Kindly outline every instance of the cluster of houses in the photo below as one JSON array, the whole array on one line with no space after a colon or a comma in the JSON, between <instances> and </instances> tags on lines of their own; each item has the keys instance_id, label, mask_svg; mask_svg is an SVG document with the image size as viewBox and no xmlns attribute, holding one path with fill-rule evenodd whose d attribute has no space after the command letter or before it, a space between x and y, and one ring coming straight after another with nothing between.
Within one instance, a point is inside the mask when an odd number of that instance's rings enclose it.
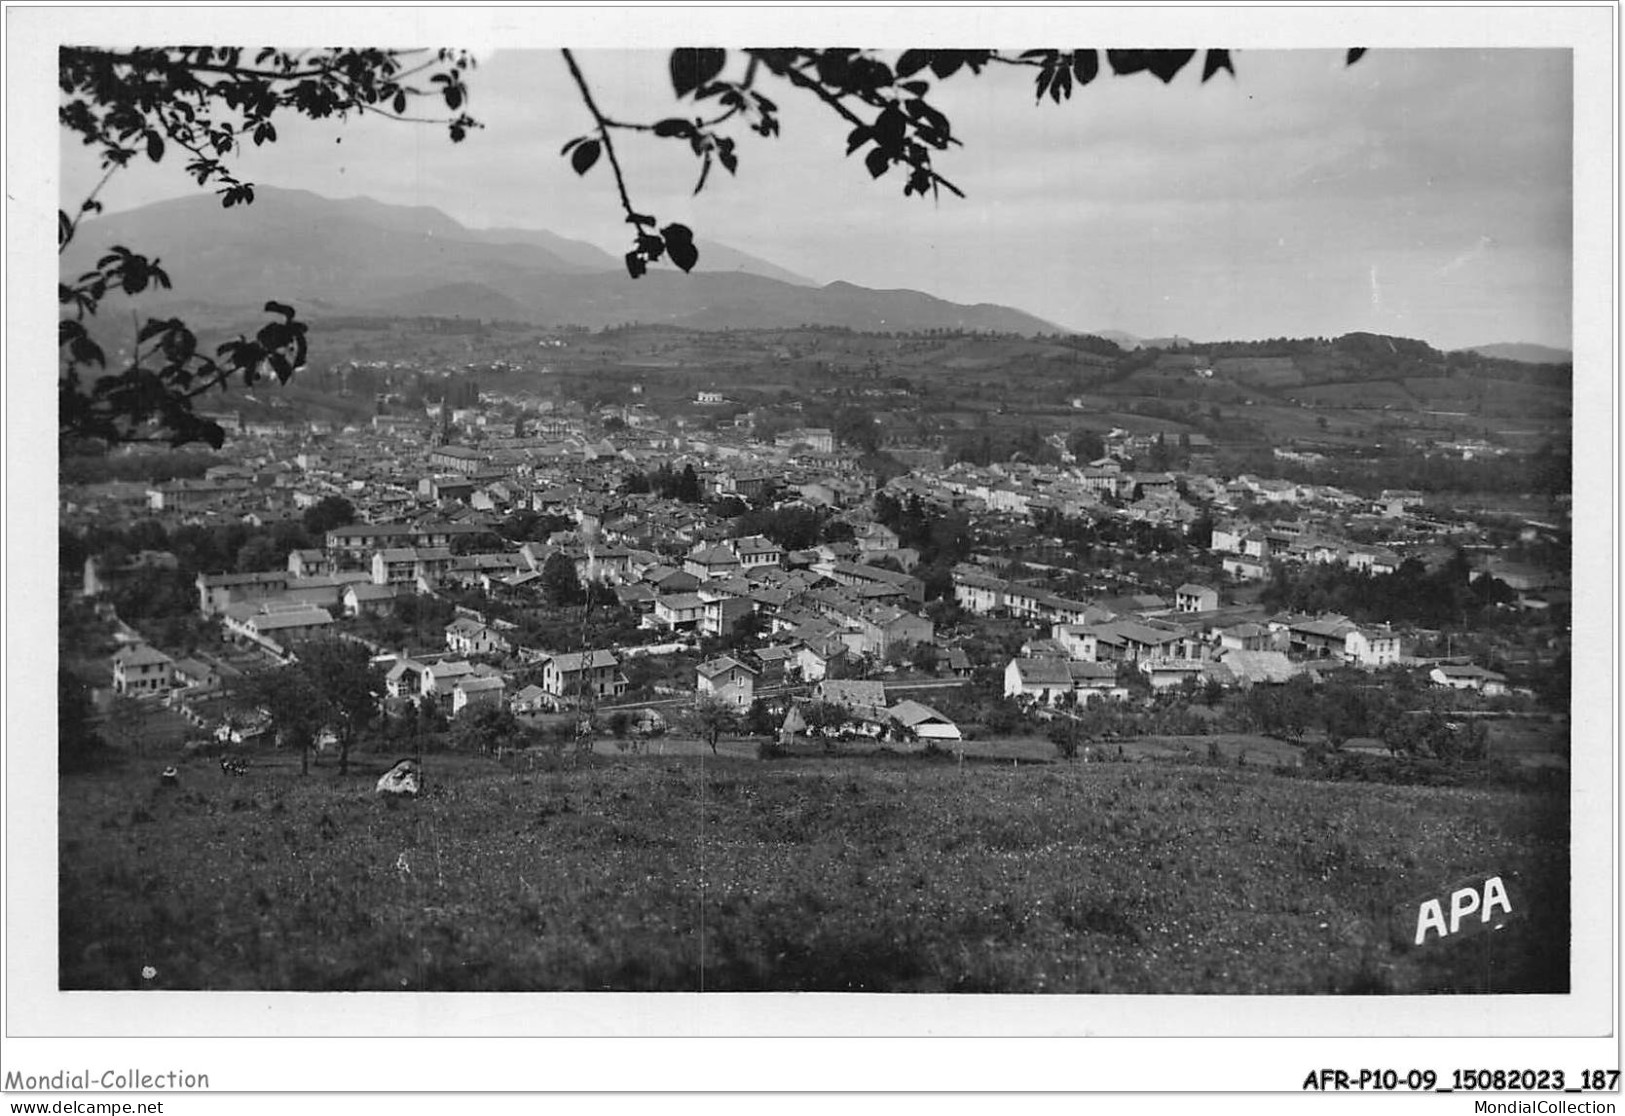
<instances>
[{"instance_id":1,"label":"cluster of houses","mask_svg":"<svg viewBox=\"0 0 1625 1116\"><path fill-rule=\"evenodd\" d=\"M458 587L516 604L545 594L548 563L566 559L578 580L609 587L652 635L687 643L700 636L728 636L749 618L767 644L733 667L733 682L719 682L739 705L749 706L756 681L819 680L840 660L885 659L934 642L933 623L919 612L924 600L924 583L897 567L918 557L896 547L896 536L882 527L867 529L857 541L790 553L762 535L696 542L678 559L570 531L507 551L454 554L456 539L476 533L463 524L432 521L360 524L330 530L324 548L292 550L285 571L199 575L196 581L199 615L219 620L227 637L286 661L301 641L342 631L344 618L388 614L402 597ZM432 699L451 716L475 705L502 701L520 713L616 699L628 686L614 649L596 648L554 655L516 646L511 625L462 615L445 630L445 650L430 659L399 659L391 669L390 696ZM517 659L525 669L505 674L493 667L458 670L480 659ZM538 680L516 690L515 675L533 676ZM882 557L893 559L885 567L869 563ZM703 667L697 686L710 685Z\"/></svg>"},{"instance_id":2,"label":"cluster of houses","mask_svg":"<svg viewBox=\"0 0 1625 1116\"><path fill-rule=\"evenodd\" d=\"M1117 673L1123 663L1143 674L1154 690L1210 681L1227 686L1280 683L1307 669L1341 664L1374 670L1406 662L1399 633L1388 625L1358 624L1341 615L1273 615L1253 606L1221 606L1219 590L1198 584L1180 585L1171 600L1151 595L1087 602L1068 599L1022 583L995 577L973 566L960 566L953 573L955 599L964 610L983 615L1003 614L1050 626L1050 637L1032 642L1006 668L1004 694L1049 705L1127 696Z\"/></svg>"},{"instance_id":3,"label":"cluster of houses","mask_svg":"<svg viewBox=\"0 0 1625 1116\"><path fill-rule=\"evenodd\" d=\"M211 468L198 480L85 486L66 495L64 522L153 517L164 523L276 522L336 494L352 502L359 521L327 532L321 546L290 552L285 570L198 575L198 609L232 640L286 660L301 641L344 631L347 618L390 614L404 597L457 588L516 603L546 592L548 563L566 558L579 581L607 586L656 638L681 643L750 630L749 647L699 664L694 688L744 710L762 690L797 682L830 688L825 703L850 705L876 733L946 731L928 706L859 699L835 677L843 660L896 661L938 643L914 566L920 557L860 513L855 541L789 553L765 537L728 538L728 525L703 508L632 489L625 481L661 467L693 467L704 495L839 509L860 509L874 492L873 479L837 449L831 430L812 426L776 434L769 444L725 431L696 436L640 404L600 413L621 420L612 439L576 404L529 416L507 437L469 416L423 415L385 417L314 445L305 430L239 423L242 463ZM1048 705L1123 697L1118 670L1126 663L1159 689L1195 681L1234 685L1272 684L1328 662L1374 668L1405 661L1398 633L1338 616L1278 616L1222 604L1218 588L1188 583L1169 595L1078 601L968 565L953 570L953 599L970 614L1011 616L1049 631L1005 667L1005 693ZM1200 474L1133 471L1122 460L1146 449L1142 436L1115 431L1105 457L1088 463L943 466L940 452L921 448L918 468L886 486L899 499L917 495L928 508L1031 520L1046 510L1179 525L1197 518L1196 499L1231 509L1245 501L1328 509L1399 528L1417 522L1422 496L1399 491L1365 502L1334 489L1252 477L1221 481ZM554 654L522 648L504 624L464 615L446 628L444 652L393 661L390 694L434 701L449 713L498 702L522 713L616 700L627 690L622 648L587 648ZM1305 523L1237 523L1216 525L1211 547L1234 580L1261 580L1274 562L1334 563L1378 574L1398 569L1403 555L1387 546L1357 545ZM158 694L191 684L209 668L138 643L114 656L114 688L129 694ZM144 551L114 564L94 556L85 565L85 594L93 597L146 570L174 568L174 555ZM564 517L570 529L520 547L474 542L515 511ZM1478 572L1505 580L1528 608L1540 608L1561 586L1548 571L1493 562ZM1500 693L1506 679L1477 667L1441 663L1431 675L1436 685ZM481 432L471 445L451 440L446 419ZM940 647L944 664L968 673L963 651Z\"/></svg>"},{"instance_id":4,"label":"cluster of houses","mask_svg":"<svg viewBox=\"0 0 1625 1116\"><path fill-rule=\"evenodd\" d=\"M952 720L931 707L908 697L892 701L883 682L868 680L825 680L815 685L807 698L791 704L780 730L780 741L787 744L817 735L855 736L906 747L952 744L962 740L962 732Z\"/></svg>"}]
</instances>

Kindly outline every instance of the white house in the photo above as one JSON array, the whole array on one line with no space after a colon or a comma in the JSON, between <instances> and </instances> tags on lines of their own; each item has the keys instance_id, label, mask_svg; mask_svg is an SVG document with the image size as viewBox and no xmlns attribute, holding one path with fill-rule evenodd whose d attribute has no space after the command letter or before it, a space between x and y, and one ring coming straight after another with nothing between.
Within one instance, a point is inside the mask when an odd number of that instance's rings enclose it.
<instances>
[{"instance_id":1,"label":"white house","mask_svg":"<svg viewBox=\"0 0 1625 1116\"><path fill-rule=\"evenodd\" d=\"M700 595L691 593L661 595L654 600L653 619L659 625L674 629L694 629L703 622L707 603Z\"/></svg>"},{"instance_id":2,"label":"white house","mask_svg":"<svg viewBox=\"0 0 1625 1116\"><path fill-rule=\"evenodd\" d=\"M508 654L512 648L510 642L500 633L488 625L468 617L461 617L446 627L445 634L446 644L449 651L464 655L495 654Z\"/></svg>"},{"instance_id":3,"label":"white house","mask_svg":"<svg viewBox=\"0 0 1625 1116\"><path fill-rule=\"evenodd\" d=\"M1020 699L1024 698L1048 705L1055 705L1073 692L1073 681L1066 660L1037 658L1014 658L1007 666L1005 673L1004 696Z\"/></svg>"},{"instance_id":4,"label":"white house","mask_svg":"<svg viewBox=\"0 0 1625 1116\"><path fill-rule=\"evenodd\" d=\"M115 692L135 696L167 692L173 686L174 662L169 656L144 643L121 649L112 659Z\"/></svg>"},{"instance_id":5,"label":"white house","mask_svg":"<svg viewBox=\"0 0 1625 1116\"><path fill-rule=\"evenodd\" d=\"M1249 557L1228 555L1222 559L1222 567L1225 573L1240 581L1261 581L1267 576L1267 569L1263 561Z\"/></svg>"},{"instance_id":6,"label":"white house","mask_svg":"<svg viewBox=\"0 0 1625 1116\"><path fill-rule=\"evenodd\" d=\"M585 652L554 655L544 662L541 685L545 692L561 707L587 700L593 701L616 697L625 692L629 682L620 671L618 658L610 650L594 650Z\"/></svg>"},{"instance_id":7,"label":"white house","mask_svg":"<svg viewBox=\"0 0 1625 1116\"><path fill-rule=\"evenodd\" d=\"M505 687L504 679L500 676L481 676L463 678L454 685L452 691L452 715L456 716L468 707L485 705L500 707L503 703Z\"/></svg>"},{"instance_id":8,"label":"white house","mask_svg":"<svg viewBox=\"0 0 1625 1116\"><path fill-rule=\"evenodd\" d=\"M742 569L747 571L767 567L780 567L784 562L784 549L764 536L757 535L732 540L731 547Z\"/></svg>"},{"instance_id":9,"label":"white house","mask_svg":"<svg viewBox=\"0 0 1625 1116\"><path fill-rule=\"evenodd\" d=\"M1097 638L1091 626L1086 624L1054 624L1051 630L1051 638L1066 651L1070 658L1081 661L1092 662L1097 660Z\"/></svg>"},{"instance_id":10,"label":"white house","mask_svg":"<svg viewBox=\"0 0 1625 1116\"><path fill-rule=\"evenodd\" d=\"M954 722L933 708L912 700L905 699L887 711L893 723L902 729L901 736L909 736L918 741L961 741L962 733Z\"/></svg>"},{"instance_id":11,"label":"white house","mask_svg":"<svg viewBox=\"0 0 1625 1116\"><path fill-rule=\"evenodd\" d=\"M1459 690L1470 689L1492 696L1505 694L1508 690L1506 676L1475 665L1440 665L1430 671L1429 678L1435 685Z\"/></svg>"},{"instance_id":12,"label":"white house","mask_svg":"<svg viewBox=\"0 0 1625 1116\"><path fill-rule=\"evenodd\" d=\"M1349 663L1368 668L1375 668L1397 664L1401 657L1400 636L1385 625L1358 627L1346 634L1344 656Z\"/></svg>"},{"instance_id":13,"label":"white house","mask_svg":"<svg viewBox=\"0 0 1625 1116\"><path fill-rule=\"evenodd\" d=\"M748 708L754 699L754 685L759 672L754 668L729 656L722 656L700 664L697 669L697 693L709 694L740 709Z\"/></svg>"},{"instance_id":14,"label":"white house","mask_svg":"<svg viewBox=\"0 0 1625 1116\"><path fill-rule=\"evenodd\" d=\"M1219 596L1216 589L1193 583L1186 583L1177 588L1175 594L1175 612L1203 612L1216 610L1219 606Z\"/></svg>"}]
</instances>

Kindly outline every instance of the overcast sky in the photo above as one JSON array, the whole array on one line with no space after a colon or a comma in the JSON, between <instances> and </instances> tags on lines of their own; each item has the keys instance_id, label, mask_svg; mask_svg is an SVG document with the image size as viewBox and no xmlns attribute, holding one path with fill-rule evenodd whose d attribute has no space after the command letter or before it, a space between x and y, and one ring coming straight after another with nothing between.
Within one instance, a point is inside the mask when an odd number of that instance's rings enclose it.
<instances>
[{"instance_id":1,"label":"overcast sky","mask_svg":"<svg viewBox=\"0 0 1625 1116\"><path fill-rule=\"evenodd\" d=\"M1568 49L1422 49L1379 45L1350 68L1340 50L1247 48L1253 14L1231 13L1233 38L1199 40L1237 48L1235 71L1202 84L1197 63L1166 87L1149 75L1102 77L1062 105L1034 103L1031 72L999 67L983 78L953 77L932 91L965 145L938 157L937 168L968 197L904 198L900 171L873 182L858 157L844 157L845 126L792 89L759 85L783 110L783 134L773 141L742 133L738 176L715 172L700 197L690 196L698 167L680 144L628 136L621 151L635 205L694 227L700 246L715 238L817 281L920 289L956 301L1010 304L1069 328L1210 339L1321 335L1367 330L1419 337L1445 348L1506 340L1571 345L1573 65ZM666 71L666 45L732 41L720 30L630 50L602 49L603 26L557 28L513 10L481 28L481 63L470 79L472 113L488 126L454 147L441 129L377 121L281 124L279 143L241 158L237 173L258 183L437 207L466 224L541 227L623 253L627 233L605 162L578 179L558 150L589 123L556 49L491 50L492 41L585 43L577 55L606 114L648 121L677 112ZM102 196L110 211L196 190L176 159L118 174ZM915 28L879 21L866 40L844 10L841 35L775 40L903 44ZM96 172L79 150L63 151L63 196L78 197ZM1049 12L1034 46L1081 35L1076 13ZM1127 24L1119 41L1090 26L1101 46L1145 45L1145 29ZM963 35L996 34L973 19Z\"/></svg>"}]
</instances>

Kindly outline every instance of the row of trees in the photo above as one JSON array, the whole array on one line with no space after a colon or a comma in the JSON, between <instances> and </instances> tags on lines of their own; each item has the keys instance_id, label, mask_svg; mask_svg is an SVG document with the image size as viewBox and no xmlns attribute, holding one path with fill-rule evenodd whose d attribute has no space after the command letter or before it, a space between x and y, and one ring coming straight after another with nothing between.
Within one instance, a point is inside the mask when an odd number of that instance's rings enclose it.
<instances>
[{"instance_id":1,"label":"row of trees","mask_svg":"<svg viewBox=\"0 0 1625 1116\"><path fill-rule=\"evenodd\" d=\"M1289 568L1278 565L1259 598L1267 608L1310 613L1336 612L1359 622L1385 622L1460 630L1480 627L1495 620L1498 607L1516 602L1517 596L1506 584L1492 577L1472 578L1472 567L1465 553L1458 549L1450 561L1430 572L1418 559L1406 559L1393 574L1373 574L1330 564Z\"/></svg>"}]
</instances>

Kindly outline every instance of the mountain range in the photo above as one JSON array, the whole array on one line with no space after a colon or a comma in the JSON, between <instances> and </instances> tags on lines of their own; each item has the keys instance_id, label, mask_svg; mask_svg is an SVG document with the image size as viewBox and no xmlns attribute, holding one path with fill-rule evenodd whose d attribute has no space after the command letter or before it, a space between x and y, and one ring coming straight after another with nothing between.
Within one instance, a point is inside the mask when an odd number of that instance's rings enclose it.
<instances>
[{"instance_id":1,"label":"mountain range","mask_svg":"<svg viewBox=\"0 0 1625 1116\"><path fill-rule=\"evenodd\" d=\"M367 198L334 200L305 191L257 187L254 203L224 211L214 196L201 193L86 220L60 262L63 276L78 275L116 243L161 261L174 285L164 299L143 296L143 313L159 314L167 303L230 314L257 310L271 299L295 305L307 319L330 314L437 316L595 327L634 322L668 324L708 330L794 327L803 324L882 332L951 329L1031 334L1071 332L1018 309L991 304L961 305L913 290L874 290L839 281L821 285L746 253L701 237L699 266L689 275L664 266L632 281L619 259L592 245L540 229L470 229L436 208L391 205Z\"/></svg>"}]
</instances>

